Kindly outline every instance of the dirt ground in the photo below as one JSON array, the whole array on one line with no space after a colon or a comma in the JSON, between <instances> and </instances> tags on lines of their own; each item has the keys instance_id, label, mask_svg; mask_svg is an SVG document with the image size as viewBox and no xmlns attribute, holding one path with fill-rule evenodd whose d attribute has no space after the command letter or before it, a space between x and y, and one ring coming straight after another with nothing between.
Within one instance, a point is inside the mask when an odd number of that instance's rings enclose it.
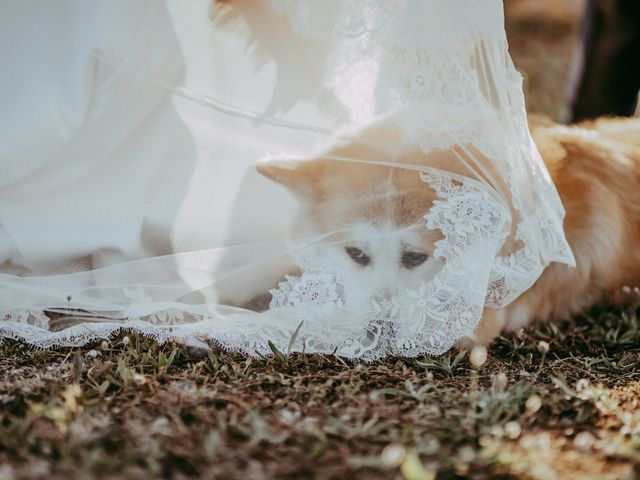
<instances>
[{"instance_id":1,"label":"dirt ground","mask_svg":"<svg viewBox=\"0 0 640 480\"><path fill-rule=\"evenodd\" d=\"M349 361L330 355L291 355L276 351L272 357L258 359L220 352L196 359L175 344L161 346L132 333L78 348L39 352L13 340L0 343L0 480L31 478L221 478L410 479L631 479L640 476L640 322L637 309L598 308L568 323L540 325L495 341L484 364L471 365L468 352L453 352L442 357L394 358L371 364ZM581 0L506 0L507 28L513 60L524 75L528 109L558 118L563 117Z\"/></svg>"},{"instance_id":2,"label":"dirt ground","mask_svg":"<svg viewBox=\"0 0 640 480\"><path fill-rule=\"evenodd\" d=\"M591 479L637 478L640 461L640 409L640 324L636 309L601 309L562 325L543 325L495 341L484 364L473 368L467 352L454 352L443 357L393 358L372 364L347 361L331 355L290 355L277 351L273 357L258 359L223 353L192 359L177 345L161 346L132 334L78 349L39 351L9 340L0 347L0 478L233 478L402 479L413 480L474 478Z\"/></svg>"}]
</instances>

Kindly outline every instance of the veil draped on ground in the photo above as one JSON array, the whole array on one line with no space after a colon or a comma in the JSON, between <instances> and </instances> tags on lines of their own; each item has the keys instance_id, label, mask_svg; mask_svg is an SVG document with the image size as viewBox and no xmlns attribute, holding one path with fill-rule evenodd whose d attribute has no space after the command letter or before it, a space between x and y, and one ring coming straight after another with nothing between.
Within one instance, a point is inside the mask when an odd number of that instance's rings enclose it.
<instances>
[{"instance_id":1,"label":"veil draped on ground","mask_svg":"<svg viewBox=\"0 0 640 480\"><path fill-rule=\"evenodd\" d=\"M291 1L283 0L179 1L66 1L53 6L25 2L2 6L0 54L10 65L0 82L3 108L0 125L0 334L41 347L80 345L122 329L136 330L159 339L213 345L250 354L284 351L326 352L370 361L385 355L441 354L474 331L485 309L503 307L532 285L550 262L574 263L562 226L564 209L528 131L521 82L508 54L500 0Z\"/></svg>"}]
</instances>

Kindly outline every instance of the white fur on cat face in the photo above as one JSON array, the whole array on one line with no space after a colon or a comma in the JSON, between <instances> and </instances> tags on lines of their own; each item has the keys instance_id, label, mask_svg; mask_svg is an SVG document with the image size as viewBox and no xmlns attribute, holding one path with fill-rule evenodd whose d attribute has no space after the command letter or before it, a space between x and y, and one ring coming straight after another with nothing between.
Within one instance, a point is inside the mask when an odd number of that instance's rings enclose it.
<instances>
[{"instance_id":1,"label":"white fur on cat face","mask_svg":"<svg viewBox=\"0 0 640 480\"><path fill-rule=\"evenodd\" d=\"M409 289L414 290L420 288L421 284L433 278L443 265L441 260L433 257L433 247L424 245L424 237L418 231L426 229L425 224L399 228L392 223L375 224L367 222L358 222L340 235L341 240L328 242L323 245L329 256L341 258L345 269L344 275L346 282L351 286L357 286L358 296L370 305L372 301L387 300Z\"/></svg>"},{"instance_id":2,"label":"white fur on cat face","mask_svg":"<svg viewBox=\"0 0 640 480\"><path fill-rule=\"evenodd\" d=\"M257 165L258 172L289 189L296 199L300 209L292 227L292 238L322 236L324 247L331 256L345 260L349 283L355 284L368 299L385 299L401 291L419 288L423 282L429 281L442 266L442 261L432 257L436 242L443 237L440 232L427 229L425 216L436 198L435 192L421 179L418 167L433 165L437 167L451 164L453 160L438 153L427 156L416 147L406 142L400 129L382 125L369 128L350 141L339 144L324 154L310 160L270 160Z\"/></svg>"}]
</instances>

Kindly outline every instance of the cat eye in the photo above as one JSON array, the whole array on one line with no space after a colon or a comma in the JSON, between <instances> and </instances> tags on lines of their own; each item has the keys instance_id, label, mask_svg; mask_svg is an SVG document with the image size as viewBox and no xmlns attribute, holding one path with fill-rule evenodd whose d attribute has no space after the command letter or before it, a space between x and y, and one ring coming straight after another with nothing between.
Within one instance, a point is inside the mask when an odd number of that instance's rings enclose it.
<instances>
[{"instance_id":1,"label":"cat eye","mask_svg":"<svg viewBox=\"0 0 640 480\"><path fill-rule=\"evenodd\" d=\"M345 250L346 252L353 261L363 266L365 266L369 264L371 260L370 257L361 250L355 247L346 247Z\"/></svg>"},{"instance_id":2,"label":"cat eye","mask_svg":"<svg viewBox=\"0 0 640 480\"><path fill-rule=\"evenodd\" d=\"M403 266L409 269L417 267L421 265L428 259L429 255L425 253L408 251L403 253L401 258L401 262Z\"/></svg>"}]
</instances>

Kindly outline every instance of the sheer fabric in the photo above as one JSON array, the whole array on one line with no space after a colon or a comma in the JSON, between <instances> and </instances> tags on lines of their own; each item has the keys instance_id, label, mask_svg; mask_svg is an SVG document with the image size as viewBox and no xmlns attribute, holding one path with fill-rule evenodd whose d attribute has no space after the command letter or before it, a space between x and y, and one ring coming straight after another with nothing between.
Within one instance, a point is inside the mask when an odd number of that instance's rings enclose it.
<instances>
[{"instance_id":1,"label":"sheer fabric","mask_svg":"<svg viewBox=\"0 0 640 480\"><path fill-rule=\"evenodd\" d=\"M502 308L531 286L550 262L574 263L562 229L563 207L528 132L520 78L509 58L499 0L343 1L236 0L229 2L98 2L93 6L69 0L55 7L22 3L3 7L1 53L12 68L4 79L0 172L0 334L43 347L81 344L123 328L139 330L158 339L213 344L251 354L269 354L270 342L283 351L329 352L370 361L386 355L442 354L461 338L471 336L485 308Z\"/></svg>"}]
</instances>

